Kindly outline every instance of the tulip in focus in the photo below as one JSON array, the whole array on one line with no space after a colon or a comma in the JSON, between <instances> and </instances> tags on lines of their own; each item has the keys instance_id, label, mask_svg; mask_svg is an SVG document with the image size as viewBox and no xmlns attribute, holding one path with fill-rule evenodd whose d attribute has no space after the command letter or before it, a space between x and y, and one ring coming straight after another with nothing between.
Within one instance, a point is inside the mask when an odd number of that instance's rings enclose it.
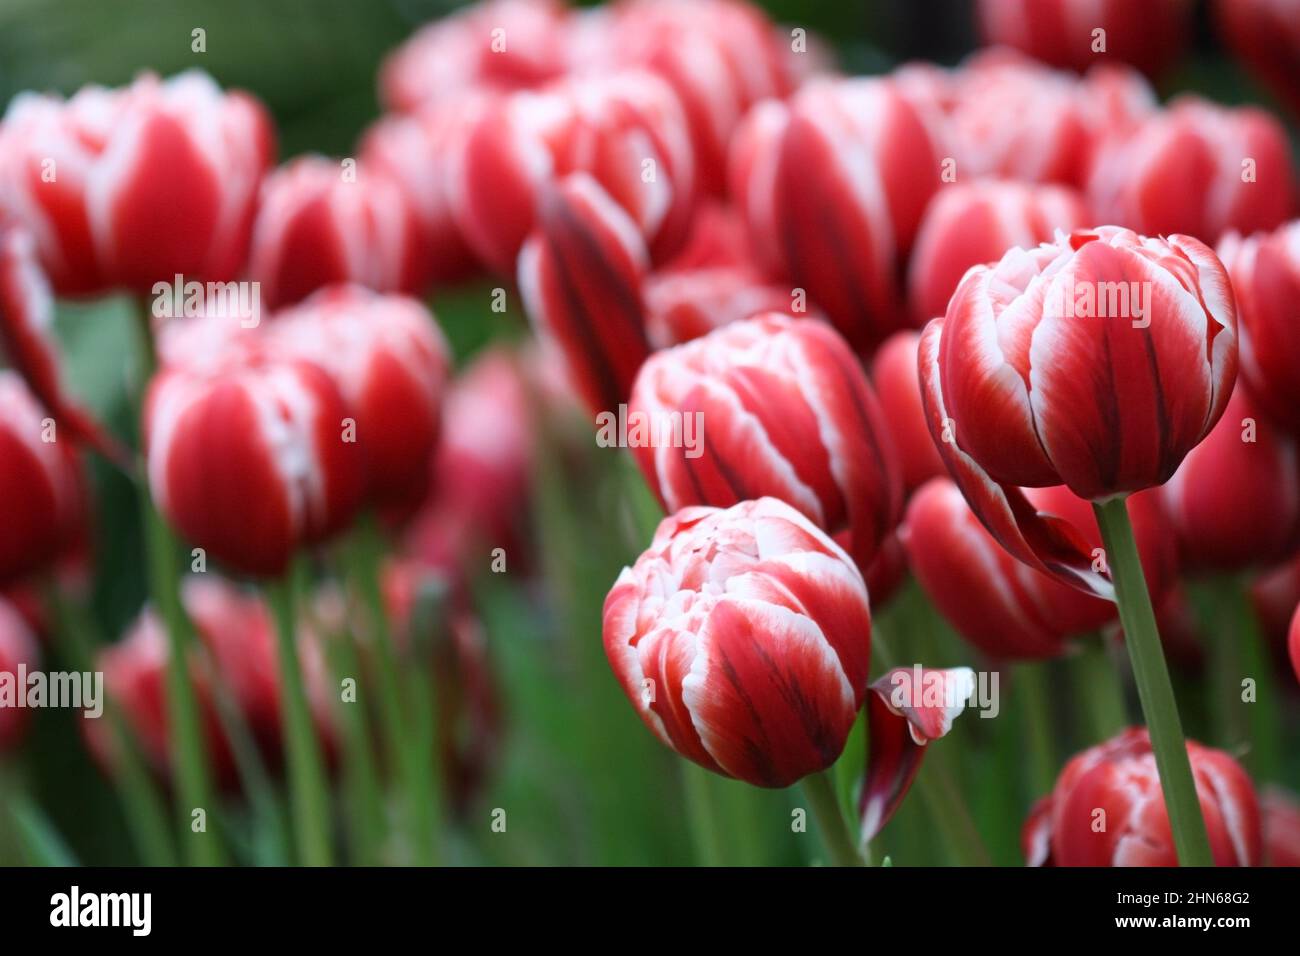
<instances>
[{"instance_id":1,"label":"tulip in focus","mask_svg":"<svg viewBox=\"0 0 1300 956\"><path fill-rule=\"evenodd\" d=\"M71 437L58 437L57 424L37 402L17 374L0 369L0 529L0 584L47 569L78 538L85 521L83 476Z\"/></svg>"},{"instance_id":2,"label":"tulip in focus","mask_svg":"<svg viewBox=\"0 0 1300 956\"><path fill-rule=\"evenodd\" d=\"M868 567L881 543L897 522L901 506L901 479L889 434L867 378L844 340L826 323L771 314L726 326L703 338L652 355L641 369L628 406L629 421L637 414L652 425L694 417L701 427L696 445L656 440L632 448L645 476L669 513L694 504L727 507L748 499L771 495L793 506L832 536L846 528L851 534L849 550L862 568Z\"/></svg>"},{"instance_id":3,"label":"tulip in focus","mask_svg":"<svg viewBox=\"0 0 1300 956\"><path fill-rule=\"evenodd\" d=\"M171 282L176 273L195 280L222 281L233 279L244 264L259 185L275 154L271 122L258 101L241 92L223 93L209 75L194 69L165 80L146 73L119 90L87 85L67 101L45 94L23 93L13 99L0 126L0 205L29 226L36 238L41 263L59 294L86 295L122 288L144 294L158 281Z\"/></svg>"},{"instance_id":4,"label":"tulip in focus","mask_svg":"<svg viewBox=\"0 0 1300 956\"><path fill-rule=\"evenodd\" d=\"M1294 212L1297 192L1287 134L1281 123L1265 111L1254 107L1227 108L1187 95L1126 133L1102 139L1088 178L1086 194L1096 218L1148 235L1182 233L1214 245L1230 228L1244 233L1276 228Z\"/></svg>"},{"instance_id":5,"label":"tulip in focus","mask_svg":"<svg viewBox=\"0 0 1300 956\"><path fill-rule=\"evenodd\" d=\"M987 42L1014 47L1048 64L1082 72L1097 63L1117 60L1139 68L1149 75L1158 75L1183 53L1189 31L1193 2L1185 0L979 0L978 9L980 28Z\"/></svg>"},{"instance_id":6,"label":"tulip in focus","mask_svg":"<svg viewBox=\"0 0 1300 956\"><path fill-rule=\"evenodd\" d=\"M519 255L519 284L528 315L541 335L556 343L579 395L594 414L615 409L628 398L639 366L648 354L642 286L648 266L646 248L631 219L591 177L578 173L545 192L540 203L538 229Z\"/></svg>"},{"instance_id":7,"label":"tulip in focus","mask_svg":"<svg viewBox=\"0 0 1300 956\"><path fill-rule=\"evenodd\" d=\"M1300 299L1300 218L1270 233L1256 234L1245 238L1229 233L1217 249L1231 277L1241 326L1241 375L1257 406L1295 437L1300 438L1300 328L1296 304Z\"/></svg>"},{"instance_id":8,"label":"tulip in focus","mask_svg":"<svg viewBox=\"0 0 1300 956\"><path fill-rule=\"evenodd\" d=\"M440 431L443 396L451 365L450 349L433 316L418 300L400 295L382 295L358 286L335 286L320 290L298 305L278 314L267 329L269 348L276 356L298 358L314 363L329 372L356 421L355 438L363 447L366 464L368 498L378 506L409 506L424 497L428 476L428 464Z\"/></svg>"},{"instance_id":9,"label":"tulip in focus","mask_svg":"<svg viewBox=\"0 0 1300 956\"><path fill-rule=\"evenodd\" d=\"M17 609L5 599L0 598L0 684L8 684L16 691L18 687L20 665L31 671L39 667L38 644L27 623ZM0 758L19 743L23 736L31 713L29 709L6 704L0 704Z\"/></svg>"},{"instance_id":10,"label":"tulip in focus","mask_svg":"<svg viewBox=\"0 0 1300 956\"><path fill-rule=\"evenodd\" d=\"M1038 803L1025 825L1022 838L1026 860L1032 866L1176 866L1177 861L1150 741L1145 729L1133 728L1074 757L1062 771L1051 794ZM1187 749L1194 775L1196 792L1209 833L1214 862L1218 866L1255 866L1261 862L1262 842L1259 804L1253 785L1242 767L1228 754L1188 740Z\"/></svg>"},{"instance_id":11,"label":"tulip in focus","mask_svg":"<svg viewBox=\"0 0 1300 956\"><path fill-rule=\"evenodd\" d=\"M854 563L828 536L790 506L769 497L726 508L688 508L662 521L649 548L619 576L604 604L603 638L610 665L643 721L664 744L709 770L765 787L784 787L830 766L839 756L867 691L872 623L866 589Z\"/></svg>"},{"instance_id":12,"label":"tulip in focus","mask_svg":"<svg viewBox=\"0 0 1300 956\"><path fill-rule=\"evenodd\" d=\"M1218 421L1231 395L1237 364L1236 318L1231 288L1222 264L1204 244L1185 235L1153 240L1113 226L1077 232L1030 250L1012 249L995 265L972 268L955 293L945 317L929 323L920 341L919 365L928 423L935 443L973 511L1012 555L1075 585L1108 598L1111 584L1092 568L1092 552L1076 527L1037 511L1018 488L1064 484L1080 498L1096 501L1162 484Z\"/></svg>"},{"instance_id":13,"label":"tulip in focus","mask_svg":"<svg viewBox=\"0 0 1300 956\"><path fill-rule=\"evenodd\" d=\"M995 180L981 180L970 183L959 182L942 187L926 210L909 267L909 289L913 315L921 324L946 312L949 300L969 267L997 261L1009 247L1029 248L1052 239L1057 230L1069 231L1087 226L1090 217L1080 195L1064 187Z\"/></svg>"},{"instance_id":14,"label":"tulip in focus","mask_svg":"<svg viewBox=\"0 0 1300 956\"><path fill-rule=\"evenodd\" d=\"M265 181L254 229L249 266L250 279L260 283L262 302L272 309L291 304L328 284L351 282L384 292L421 292L431 269L412 202L393 176L350 159L339 162L316 154L297 158L273 172Z\"/></svg>"},{"instance_id":15,"label":"tulip in focus","mask_svg":"<svg viewBox=\"0 0 1300 956\"><path fill-rule=\"evenodd\" d=\"M159 510L190 543L240 573L261 577L281 576L299 546L319 542L346 527L361 502L365 482L362 444L346 440L352 413L329 374L312 362L275 356L255 343L243 342L216 356L202 353L164 367L149 385L143 416L149 486Z\"/></svg>"}]
</instances>

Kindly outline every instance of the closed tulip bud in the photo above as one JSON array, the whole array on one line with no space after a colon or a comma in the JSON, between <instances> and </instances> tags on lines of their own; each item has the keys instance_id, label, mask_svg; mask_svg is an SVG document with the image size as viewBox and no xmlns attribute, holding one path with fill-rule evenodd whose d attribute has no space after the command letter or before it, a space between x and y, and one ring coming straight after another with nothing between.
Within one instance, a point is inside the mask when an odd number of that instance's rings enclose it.
<instances>
[{"instance_id":1,"label":"closed tulip bud","mask_svg":"<svg viewBox=\"0 0 1300 956\"><path fill-rule=\"evenodd\" d=\"M58 437L57 426L14 372L0 370L0 530L0 584L44 570L74 542L83 529L85 517L84 501L85 485L73 442Z\"/></svg>"},{"instance_id":2,"label":"closed tulip bud","mask_svg":"<svg viewBox=\"0 0 1300 956\"><path fill-rule=\"evenodd\" d=\"M1275 786L1263 788L1260 799L1264 847L1264 865L1274 867L1300 867L1300 801L1291 793Z\"/></svg>"},{"instance_id":3,"label":"closed tulip bud","mask_svg":"<svg viewBox=\"0 0 1300 956\"><path fill-rule=\"evenodd\" d=\"M1249 69L1296 117L1300 119L1300 89L1295 80L1300 74L1300 6L1293 0L1215 0L1213 7L1218 31L1230 49Z\"/></svg>"},{"instance_id":4,"label":"closed tulip bud","mask_svg":"<svg viewBox=\"0 0 1300 956\"><path fill-rule=\"evenodd\" d=\"M649 548L619 576L604 603L603 634L607 657L627 696L647 726L664 744L709 770L765 787L784 787L830 766L839 757L867 691L871 628L868 594L855 564L828 536L790 506L769 497L725 509L688 508L662 521Z\"/></svg>"},{"instance_id":5,"label":"closed tulip bud","mask_svg":"<svg viewBox=\"0 0 1300 956\"><path fill-rule=\"evenodd\" d=\"M546 192L540 202L538 228L519 256L519 282L527 312L538 331L557 345L577 390L592 413L615 409L628 398L635 375L650 349L646 338L642 286L648 265L644 243L632 220L591 177L577 173Z\"/></svg>"},{"instance_id":6,"label":"closed tulip bud","mask_svg":"<svg viewBox=\"0 0 1300 956\"><path fill-rule=\"evenodd\" d=\"M1243 381L1260 409L1294 436L1300 439L1300 379L1295 370L1300 367L1300 326L1296 322L1296 302L1300 300L1300 220L1293 220L1270 234L1257 234L1245 239L1231 233L1220 243L1219 252L1232 280L1241 326L1241 371Z\"/></svg>"},{"instance_id":7,"label":"closed tulip bud","mask_svg":"<svg viewBox=\"0 0 1300 956\"><path fill-rule=\"evenodd\" d=\"M684 242L697 196L695 160L681 107L671 88L660 77L645 71L626 71L610 76L572 77L539 91L482 101L465 111L450 158L447 186L456 223L478 256L500 275L512 274L522 245L542 217L541 204L559 180L580 172L594 179L635 224L657 261L672 255Z\"/></svg>"},{"instance_id":8,"label":"closed tulip bud","mask_svg":"<svg viewBox=\"0 0 1300 956\"><path fill-rule=\"evenodd\" d=\"M1187 0L1151 0L1137 4L1124 0L980 0L978 7L979 26L987 43L1014 47L1050 65L1082 71L1099 61L1117 60L1137 67L1156 76L1183 53L1190 25L1193 4Z\"/></svg>"},{"instance_id":9,"label":"closed tulip bud","mask_svg":"<svg viewBox=\"0 0 1300 956\"><path fill-rule=\"evenodd\" d=\"M54 298L47 280L36 261L35 244L29 232L15 221L9 220L0 210L0 351L20 374L36 398L66 430L68 439L84 441L122 466L130 461L129 453L104 430L95 419L68 395L63 375L62 360L54 330Z\"/></svg>"},{"instance_id":10,"label":"closed tulip bud","mask_svg":"<svg viewBox=\"0 0 1300 956\"><path fill-rule=\"evenodd\" d=\"M1236 320L1231 288L1221 263L1205 245L1184 235L1152 240L1112 226L1065 236L1032 250L1011 249L998 264L973 268L959 286L944 318L930 322L921 339L918 359L928 426L951 474L983 524L1016 558L1108 598L1111 584L1096 568L1085 538L1073 524L1037 510L1018 488L1065 484L1078 497L1094 501L1163 484L1218 421L1232 392L1237 366Z\"/></svg>"},{"instance_id":11,"label":"closed tulip bud","mask_svg":"<svg viewBox=\"0 0 1300 956\"><path fill-rule=\"evenodd\" d=\"M451 283L468 277L478 270L478 262L452 216L451 199L447 190L447 173L461 111L471 108L458 103L430 106L411 116L398 115L386 116L369 128L361 142L359 162L363 167L391 178L401 189L415 215L418 227L417 255L426 263L433 281Z\"/></svg>"},{"instance_id":12,"label":"closed tulip bud","mask_svg":"<svg viewBox=\"0 0 1300 956\"><path fill-rule=\"evenodd\" d=\"M1163 867L1179 865L1151 744L1146 729L1132 728L1074 757L1062 771L1052 792L1035 807L1023 830L1022 841L1027 862L1034 866L1118 866ZM1254 866L1260 864L1262 849L1260 811L1254 787L1242 767L1227 753L1187 741L1187 752L1215 866Z\"/></svg>"},{"instance_id":13,"label":"closed tulip bud","mask_svg":"<svg viewBox=\"0 0 1300 956\"><path fill-rule=\"evenodd\" d=\"M1259 625L1262 634L1270 647L1279 650L1278 661L1286 660L1286 647L1289 627L1293 613L1300 603L1300 554L1257 577L1248 588L1252 611Z\"/></svg>"},{"instance_id":14,"label":"closed tulip bud","mask_svg":"<svg viewBox=\"0 0 1300 956\"><path fill-rule=\"evenodd\" d=\"M733 189L748 220L755 247L779 250L780 273L828 315L857 351L868 351L906 320L897 275L900 262L912 245L924 208L941 181L940 156L931 129L897 84L883 79L816 80L805 85L789 102L783 125L775 115L760 129L748 131L738 148L750 152L733 159ZM772 156L751 155L756 148L774 152ZM759 186L770 190L757 196Z\"/></svg>"},{"instance_id":15,"label":"closed tulip bud","mask_svg":"<svg viewBox=\"0 0 1300 956\"><path fill-rule=\"evenodd\" d=\"M533 87L560 76L568 67L566 44L569 28L569 9L557 0L491 0L472 4L420 29L385 60L379 74L380 96L387 107L408 113L428 104L445 101L479 90L505 92Z\"/></svg>"},{"instance_id":16,"label":"closed tulip bud","mask_svg":"<svg viewBox=\"0 0 1300 956\"><path fill-rule=\"evenodd\" d=\"M1069 638L1084 635L1116 620L1115 604L1070 587L1014 558L989 534L966 503L957 487L946 479L935 479L922 486L911 498L901 533L913 574L947 621L969 642L993 658L1013 660L1050 658L1066 652ZM1159 597L1172 582L1176 568L1173 550L1156 495L1150 493L1134 497L1132 505L1135 531L1151 591ZM1067 522L1080 529L1097 558L1104 564L1100 535L1088 503L1059 487L1024 490L1037 512Z\"/></svg>"},{"instance_id":17,"label":"closed tulip bud","mask_svg":"<svg viewBox=\"0 0 1300 956\"><path fill-rule=\"evenodd\" d=\"M202 355L166 366L150 384L143 413L149 487L161 512L188 541L242 574L271 577L282 574L299 546L318 542L347 526L361 501L364 489L363 445L348 433L353 414L328 373L315 364L298 359L277 358L253 343L214 358Z\"/></svg>"},{"instance_id":18,"label":"closed tulip bud","mask_svg":"<svg viewBox=\"0 0 1300 956\"><path fill-rule=\"evenodd\" d=\"M274 155L273 133L268 116L256 101L244 93L224 93L208 75L195 69L164 81L145 73L121 90L87 86L67 101L51 96L27 93L14 98L0 127L0 202L33 229L43 266L60 294L94 294L118 287L145 294L158 281L171 282L176 274L209 281L232 280L244 263L259 184Z\"/></svg>"},{"instance_id":19,"label":"closed tulip bud","mask_svg":"<svg viewBox=\"0 0 1300 956\"><path fill-rule=\"evenodd\" d=\"M756 104L746 115L733 136L729 149L727 171L729 196L746 225L748 245L762 271L774 279L787 279L785 255L777 224L776 187L782 141L789 124L790 111L782 101L768 100Z\"/></svg>"},{"instance_id":20,"label":"closed tulip bud","mask_svg":"<svg viewBox=\"0 0 1300 956\"><path fill-rule=\"evenodd\" d=\"M970 267L997 261L1009 247L1029 248L1052 239L1057 229L1068 231L1086 227L1090 217L1080 195L1064 187L982 179L971 183L960 182L942 187L926 210L909 267L909 287L913 317L921 323L943 314L963 275Z\"/></svg>"},{"instance_id":21,"label":"closed tulip bud","mask_svg":"<svg viewBox=\"0 0 1300 956\"><path fill-rule=\"evenodd\" d=\"M1246 233L1278 226L1293 212L1296 188L1285 127L1265 111L1251 107L1227 108L1187 95L1145 121L1129 133L1102 139L1088 178L1086 195L1097 219L1124 226L1146 235L1183 233L1213 244L1230 228Z\"/></svg>"},{"instance_id":22,"label":"closed tulip bud","mask_svg":"<svg viewBox=\"0 0 1300 956\"><path fill-rule=\"evenodd\" d=\"M1161 492L1187 567L1230 572L1271 565L1293 553L1300 542L1300 467L1295 440L1279 431L1259 415L1242 387L1238 385L1221 420L1202 443L1192 450Z\"/></svg>"},{"instance_id":23,"label":"closed tulip bud","mask_svg":"<svg viewBox=\"0 0 1300 956\"><path fill-rule=\"evenodd\" d=\"M416 504L425 494L431 457L440 431L443 397L451 365L450 349L432 314L416 299L398 295L383 295L358 286L334 286L317 292L297 306L279 313L268 328L269 349L278 356L300 358L317 364L331 375L356 422L355 437L363 448L366 461L368 498L377 505L402 507Z\"/></svg>"},{"instance_id":24,"label":"closed tulip bud","mask_svg":"<svg viewBox=\"0 0 1300 956\"><path fill-rule=\"evenodd\" d=\"M906 497L931 478L946 476L946 470L928 430L917 374L917 352L920 336L916 331L902 330L887 339L876 352L870 367L871 379L881 408L883 421L900 465L904 493Z\"/></svg>"},{"instance_id":25,"label":"closed tulip bud","mask_svg":"<svg viewBox=\"0 0 1300 956\"><path fill-rule=\"evenodd\" d=\"M249 265L249 277L260 284L262 302L273 309L298 301L317 289L334 283L353 282L379 291L420 292L429 276L430 263L420 242L419 225L410 199L392 176L351 160L339 161L312 155L297 158L273 172L265 181L254 230Z\"/></svg>"},{"instance_id":26,"label":"closed tulip bud","mask_svg":"<svg viewBox=\"0 0 1300 956\"><path fill-rule=\"evenodd\" d=\"M277 767L282 759L279 669L273 620L266 604L217 577L186 578L181 591L185 611L193 623L198 641L192 651L188 670L198 698L200 720L217 781L227 789L239 783L234 753L219 711L219 693L245 725L265 759ZM140 614L121 641L98 652L97 668L104 673L105 690L120 710L145 759L160 777L173 773L167 692L168 643L162 623L151 607ZM334 742L329 687L319 645L305 632L298 640L316 730L329 750ZM103 768L112 771L117 766L116 747L108 721L86 720L87 744Z\"/></svg>"},{"instance_id":27,"label":"closed tulip bud","mask_svg":"<svg viewBox=\"0 0 1300 956\"><path fill-rule=\"evenodd\" d=\"M0 682L17 689L20 681L20 666L34 672L39 666L39 648L27 622L14 606L0 597ZM30 712L27 708L0 704L0 757L19 743L25 732Z\"/></svg>"},{"instance_id":28,"label":"closed tulip bud","mask_svg":"<svg viewBox=\"0 0 1300 956\"><path fill-rule=\"evenodd\" d=\"M867 378L844 340L826 323L770 314L729 325L705 337L650 356L638 376L628 407L628 419L648 422L651 441L629 443L649 483L670 513L690 505L727 506L768 495L786 501L831 535L847 529L851 534L851 553L865 569L882 541L897 523L901 507L901 479L889 436ZM662 440L667 426L680 421L682 441Z\"/></svg>"},{"instance_id":29,"label":"closed tulip bud","mask_svg":"<svg viewBox=\"0 0 1300 956\"><path fill-rule=\"evenodd\" d=\"M746 268L717 267L691 270L663 270L650 275L644 285L647 337L656 348L665 348L698 338L716 329L760 314L773 312L805 317L818 315L815 310L799 308L788 289L768 283L762 276Z\"/></svg>"}]
</instances>

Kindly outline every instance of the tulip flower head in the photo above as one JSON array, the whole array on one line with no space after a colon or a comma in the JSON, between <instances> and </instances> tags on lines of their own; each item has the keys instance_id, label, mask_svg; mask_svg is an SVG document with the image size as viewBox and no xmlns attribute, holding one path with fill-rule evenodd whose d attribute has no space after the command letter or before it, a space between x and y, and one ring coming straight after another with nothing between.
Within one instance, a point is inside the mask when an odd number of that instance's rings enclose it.
<instances>
[{"instance_id":1,"label":"tulip flower head","mask_svg":"<svg viewBox=\"0 0 1300 956\"><path fill-rule=\"evenodd\" d=\"M930 322L921 339L918 359L927 419L935 443L967 501L993 535L1016 557L1084 588L1109 597L1110 583L1092 567L1094 557L1076 527L1037 510L1018 488L1065 484L1078 497L1096 502L1164 483L1219 420L1232 392L1237 366L1236 311L1225 269L1209 248L1188 236L1148 239L1118 227L1075 232L1031 250L1012 249L997 264L972 268L955 293L944 318Z\"/></svg>"},{"instance_id":2,"label":"tulip flower head","mask_svg":"<svg viewBox=\"0 0 1300 956\"><path fill-rule=\"evenodd\" d=\"M426 489L429 464L441 427L442 400L451 363L449 346L430 312L417 300L399 295L384 295L356 286L334 286L317 292L299 305L279 313L267 329L270 349L279 356L303 358L329 371L356 420L356 436L365 451L368 497L377 504L399 506L420 501Z\"/></svg>"},{"instance_id":3,"label":"tulip flower head","mask_svg":"<svg viewBox=\"0 0 1300 956\"><path fill-rule=\"evenodd\" d=\"M317 365L300 359L276 357L258 344L242 340L219 355L200 355L165 366L150 384L143 414L149 485L160 511L188 541L242 574L273 577L283 573L297 547L324 539L347 526L361 501L364 488L363 447L348 430L356 422L331 376Z\"/></svg>"},{"instance_id":4,"label":"tulip flower head","mask_svg":"<svg viewBox=\"0 0 1300 956\"><path fill-rule=\"evenodd\" d=\"M669 512L691 505L727 506L766 495L788 502L829 533L850 530L850 551L865 569L897 521L901 507L901 478L890 438L868 380L846 342L826 323L769 314L723 327L710 335L651 356L640 370L629 405L629 417L639 415L661 434L658 424L693 417L702 427L696 446L659 439L632 447L642 470Z\"/></svg>"},{"instance_id":5,"label":"tulip flower head","mask_svg":"<svg viewBox=\"0 0 1300 956\"><path fill-rule=\"evenodd\" d=\"M1074 757L1062 771L1051 794L1036 805L1025 825L1022 840L1027 861L1033 866L1177 866L1177 858L1150 740L1145 729L1133 728ZM1262 850L1260 811L1255 789L1242 767L1229 754L1187 741L1197 795L1207 827L1216 866L1254 866L1260 863Z\"/></svg>"},{"instance_id":6,"label":"tulip flower head","mask_svg":"<svg viewBox=\"0 0 1300 956\"><path fill-rule=\"evenodd\" d=\"M42 264L59 294L84 295L124 288L141 294L181 273L191 279L218 281L232 280L244 263L259 186L275 152L271 122L260 104L244 92L223 93L208 74L194 69L165 80L146 73L121 90L88 85L67 101L52 96L24 92L13 99L0 127L0 204L32 228Z\"/></svg>"}]
</instances>

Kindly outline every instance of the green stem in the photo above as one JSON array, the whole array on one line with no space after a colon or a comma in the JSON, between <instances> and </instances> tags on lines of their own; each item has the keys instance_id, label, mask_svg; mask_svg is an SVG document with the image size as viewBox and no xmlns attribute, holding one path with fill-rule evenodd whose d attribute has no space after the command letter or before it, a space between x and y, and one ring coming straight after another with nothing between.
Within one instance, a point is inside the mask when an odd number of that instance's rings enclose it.
<instances>
[{"instance_id":1,"label":"green stem","mask_svg":"<svg viewBox=\"0 0 1300 956\"><path fill-rule=\"evenodd\" d=\"M1028 749L1028 759L1032 790L1035 795L1041 795L1050 791L1054 783L1057 769L1053 743L1053 724L1047 678L1046 665L1040 662L1020 664L1015 671L1021 691L1021 712Z\"/></svg>"},{"instance_id":2,"label":"green stem","mask_svg":"<svg viewBox=\"0 0 1300 956\"><path fill-rule=\"evenodd\" d=\"M1070 663L1077 702L1088 719L1090 744L1108 740L1129 725L1121 681L1103 639L1096 641L1082 642Z\"/></svg>"},{"instance_id":3,"label":"green stem","mask_svg":"<svg viewBox=\"0 0 1300 956\"><path fill-rule=\"evenodd\" d=\"M351 702L340 700L335 708L342 730L343 758L342 772L347 795L347 806L351 820L348 832L354 862L363 865L376 865L383 861L381 850L384 841L385 820L363 697ZM330 642L329 660L335 679L335 686L341 687L343 680L350 679L362 685L360 662L351 628L347 628Z\"/></svg>"},{"instance_id":4,"label":"green stem","mask_svg":"<svg viewBox=\"0 0 1300 956\"><path fill-rule=\"evenodd\" d=\"M1188 866L1214 866L1214 862L1193 779L1183 731L1124 497L1093 505L1106 550L1129 655L1149 733L1180 865Z\"/></svg>"},{"instance_id":5,"label":"green stem","mask_svg":"<svg viewBox=\"0 0 1300 956\"><path fill-rule=\"evenodd\" d=\"M310 866L329 866L332 861L328 789L317 739L305 690L298 652L293 571L289 571L283 579L266 585L267 597L275 619L283 700L283 734L286 748L293 822L301 860Z\"/></svg>"},{"instance_id":6,"label":"green stem","mask_svg":"<svg viewBox=\"0 0 1300 956\"><path fill-rule=\"evenodd\" d=\"M715 803L710 771L684 759L681 763L682 785L688 823L698 863L703 866L714 867L724 865L724 854L719 822Z\"/></svg>"},{"instance_id":7,"label":"green stem","mask_svg":"<svg viewBox=\"0 0 1300 956\"><path fill-rule=\"evenodd\" d=\"M380 683L380 714L389 768L403 783L407 826L412 830L417 862L430 866L436 861L435 834L430 833L431 823L436 830L436 790L431 779L426 780L423 770L430 755L419 753L423 734L407 731L407 714L412 709L424 710L425 702L421 698L427 691L431 710L431 693L419 686L420 674L413 674L410 688L403 680L399 670L381 584L382 537L373 516L362 516L349 543L348 572L366 607Z\"/></svg>"},{"instance_id":8,"label":"green stem","mask_svg":"<svg viewBox=\"0 0 1300 956\"><path fill-rule=\"evenodd\" d=\"M842 867L863 866L864 861L859 851L837 795L834 781L827 770L803 778L802 785L815 821L833 865Z\"/></svg>"}]
</instances>

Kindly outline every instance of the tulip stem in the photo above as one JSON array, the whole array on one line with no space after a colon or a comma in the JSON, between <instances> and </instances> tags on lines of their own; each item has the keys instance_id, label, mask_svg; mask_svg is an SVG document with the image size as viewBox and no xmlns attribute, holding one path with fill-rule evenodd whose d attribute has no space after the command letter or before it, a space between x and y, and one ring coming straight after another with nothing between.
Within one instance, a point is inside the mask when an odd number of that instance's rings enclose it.
<instances>
[{"instance_id":1,"label":"tulip stem","mask_svg":"<svg viewBox=\"0 0 1300 956\"><path fill-rule=\"evenodd\" d=\"M1022 693L1021 714L1028 746L1028 761L1033 793L1039 795L1050 791L1055 781L1057 769L1053 743L1053 721L1046 666L1042 661L1023 663L1016 670L1017 682Z\"/></svg>"},{"instance_id":2,"label":"tulip stem","mask_svg":"<svg viewBox=\"0 0 1300 956\"><path fill-rule=\"evenodd\" d=\"M1071 668L1078 705L1088 715L1090 743L1098 743L1112 737L1129 725L1121 681L1109 654L1103 637L1093 641L1082 642L1071 663Z\"/></svg>"},{"instance_id":3,"label":"tulip stem","mask_svg":"<svg viewBox=\"0 0 1300 956\"><path fill-rule=\"evenodd\" d=\"M282 731L286 748L293 822L302 861L309 866L329 866L332 861L328 790L321 756L305 691L297 644L294 573L291 568L280 580L266 584L267 598L275 620L280 670L280 682L283 689L282 714Z\"/></svg>"},{"instance_id":4,"label":"tulip stem","mask_svg":"<svg viewBox=\"0 0 1300 956\"><path fill-rule=\"evenodd\" d=\"M823 771L806 776L801 783L810 806L813 817L834 865L844 867L864 866L864 861L856 846L855 840L836 792L836 787L830 771Z\"/></svg>"},{"instance_id":5,"label":"tulip stem","mask_svg":"<svg viewBox=\"0 0 1300 956\"><path fill-rule=\"evenodd\" d=\"M1182 866L1214 866L1214 861L1191 770L1182 727L1127 509L1125 496L1093 505L1103 539L1132 667L1153 749L1179 861Z\"/></svg>"},{"instance_id":6,"label":"tulip stem","mask_svg":"<svg viewBox=\"0 0 1300 956\"><path fill-rule=\"evenodd\" d=\"M720 830L710 772L688 760L680 761L684 797L691 836L699 864L708 867L722 866L724 862Z\"/></svg>"}]
</instances>

